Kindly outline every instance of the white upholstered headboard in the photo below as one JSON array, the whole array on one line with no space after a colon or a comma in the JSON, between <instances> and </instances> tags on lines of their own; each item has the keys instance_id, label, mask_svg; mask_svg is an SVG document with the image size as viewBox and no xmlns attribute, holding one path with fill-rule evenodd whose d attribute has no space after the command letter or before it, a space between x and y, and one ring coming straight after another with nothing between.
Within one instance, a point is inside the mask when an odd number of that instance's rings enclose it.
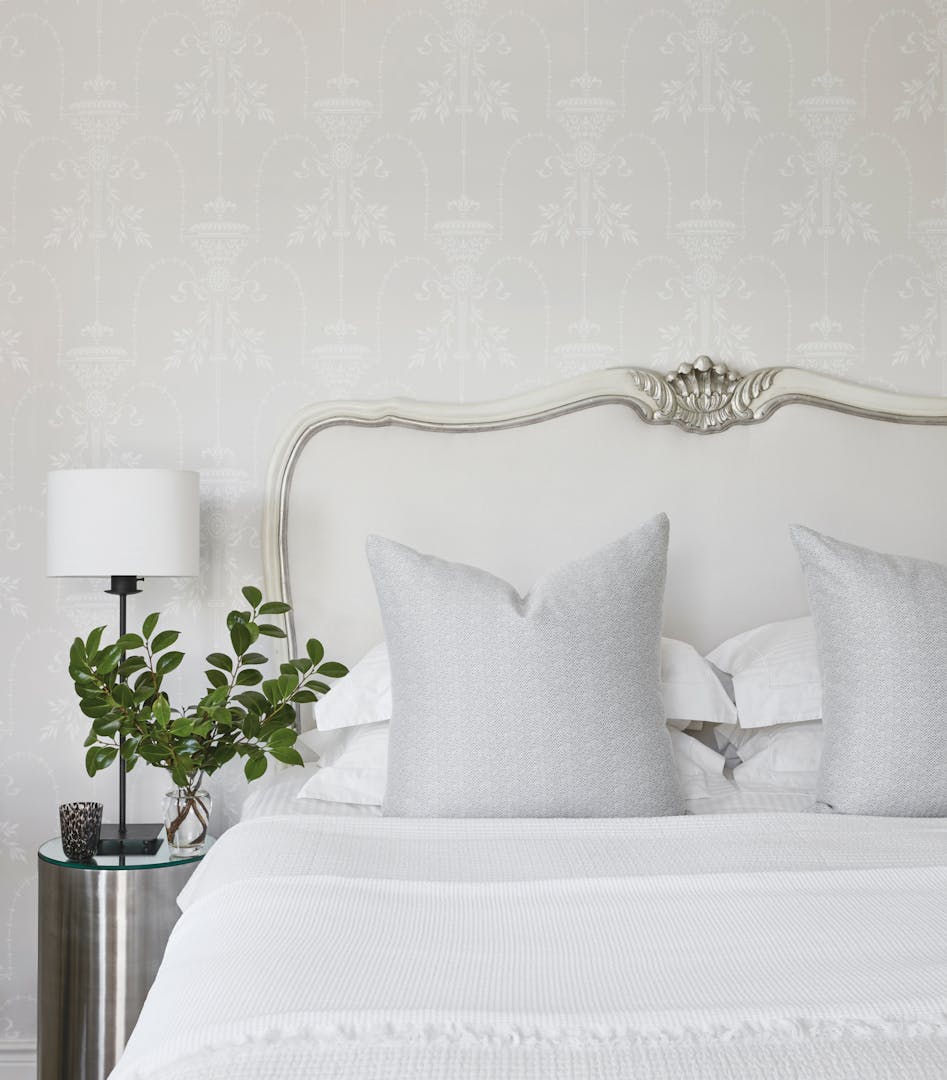
<instances>
[{"instance_id":1,"label":"white upholstered headboard","mask_svg":"<svg viewBox=\"0 0 947 1080\"><path fill-rule=\"evenodd\" d=\"M607 369L501 402L441 405L410 400L320 403L302 411L278 445L270 466L264 521L264 565L268 596L292 602L290 649L312 635L323 639L331 656L352 663L381 638L381 625L363 549L367 534L379 533L446 558L473 563L507 578L523 591L545 570L614 538L660 510L670 516L671 532L664 630L704 651L751 625L806 613L806 595L786 526L796 521L867 547L947 561L947 399L903 396L790 368L766 368L742 377L703 358L667 377L640 368Z\"/></svg>"}]
</instances>

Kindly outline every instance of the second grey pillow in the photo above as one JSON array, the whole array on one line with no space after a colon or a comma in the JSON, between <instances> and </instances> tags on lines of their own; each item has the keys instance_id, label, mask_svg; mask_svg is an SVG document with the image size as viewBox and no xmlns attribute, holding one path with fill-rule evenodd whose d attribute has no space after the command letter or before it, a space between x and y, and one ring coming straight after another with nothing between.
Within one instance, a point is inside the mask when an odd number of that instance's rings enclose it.
<instances>
[{"instance_id":1,"label":"second grey pillow","mask_svg":"<svg viewBox=\"0 0 947 1080\"><path fill-rule=\"evenodd\" d=\"M660 639L668 527L663 514L601 550L547 575L523 598L508 583L480 569L441 560L380 537L369 537L367 548L389 646L393 701L385 814L396 816L575 817L667 815L684 812L663 711L660 677Z\"/></svg>"},{"instance_id":2,"label":"second grey pillow","mask_svg":"<svg viewBox=\"0 0 947 1080\"><path fill-rule=\"evenodd\" d=\"M824 745L817 789L819 807L845 813L904 817L947 816L947 567L920 559L882 554L830 538L803 527L792 526L791 534L802 564L817 634L822 672Z\"/></svg>"}]
</instances>

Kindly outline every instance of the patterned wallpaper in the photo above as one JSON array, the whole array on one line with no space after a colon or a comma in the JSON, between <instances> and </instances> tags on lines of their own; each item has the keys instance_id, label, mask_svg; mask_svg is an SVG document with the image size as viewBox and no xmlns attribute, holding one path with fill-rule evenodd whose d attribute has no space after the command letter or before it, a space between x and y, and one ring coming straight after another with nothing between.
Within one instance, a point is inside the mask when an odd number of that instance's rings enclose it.
<instances>
[{"instance_id":1,"label":"patterned wallpaper","mask_svg":"<svg viewBox=\"0 0 947 1080\"><path fill-rule=\"evenodd\" d=\"M947 216L945 162L947 0L655 0L654 5L609 0L213 0L0 0L0 664L0 1047L34 1037L36 844L56 832L57 802L97 794L111 806L115 777L86 778L81 765L84 729L63 670L70 636L115 615L102 583L44 578L44 473L49 467L139 464L195 467L202 471L203 574L193 581L147 581L131 621L160 606L201 656L242 583L260 578L258 535L263 474L273 437L303 399L400 394L449 399L498 396L590 368L626 362L666 369L705 351L742 369L789 362L916 392L947 392ZM139 818L154 808L162 780L135 772L130 805Z\"/></svg>"}]
</instances>

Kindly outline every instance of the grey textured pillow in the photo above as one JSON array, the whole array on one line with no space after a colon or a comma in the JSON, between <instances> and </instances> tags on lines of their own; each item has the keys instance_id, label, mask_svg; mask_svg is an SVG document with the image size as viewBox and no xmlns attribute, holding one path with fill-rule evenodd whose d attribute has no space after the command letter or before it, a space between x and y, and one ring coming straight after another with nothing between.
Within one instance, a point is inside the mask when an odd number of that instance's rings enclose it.
<instances>
[{"instance_id":1,"label":"grey textured pillow","mask_svg":"<svg viewBox=\"0 0 947 1080\"><path fill-rule=\"evenodd\" d=\"M684 813L664 716L660 679L660 637L668 529L667 517L660 515L618 541L545 577L523 598L507 582L474 567L442 561L381 537L369 537L367 548L389 646L393 695L385 815L446 817L649 816Z\"/></svg>"},{"instance_id":2,"label":"grey textured pillow","mask_svg":"<svg viewBox=\"0 0 947 1080\"><path fill-rule=\"evenodd\" d=\"M844 813L912 817L947 816L947 567L918 559L881 554L842 542L795 525L790 531L803 567L818 640L823 680L824 745L817 792L820 806Z\"/></svg>"}]
</instances>

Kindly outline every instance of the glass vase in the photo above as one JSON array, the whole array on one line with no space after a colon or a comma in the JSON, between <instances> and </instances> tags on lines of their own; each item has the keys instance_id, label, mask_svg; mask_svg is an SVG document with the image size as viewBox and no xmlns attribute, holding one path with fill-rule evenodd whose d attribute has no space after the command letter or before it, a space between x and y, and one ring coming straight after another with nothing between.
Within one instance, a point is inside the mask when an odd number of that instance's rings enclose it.
<instances>
[{"instance_id":1,"label":"glass vase","mask_svg":"<svg viewBox=\"0 0 947 1080\"><path fill-rule=\"evenodd\" d=\"M181 857L197 855L203 852L206 842L213 797L202 787L203 773L198 773L184 786L176 787L166 793L164 805L164 825L171 855Z\"/></svg>"}]
</instances>

